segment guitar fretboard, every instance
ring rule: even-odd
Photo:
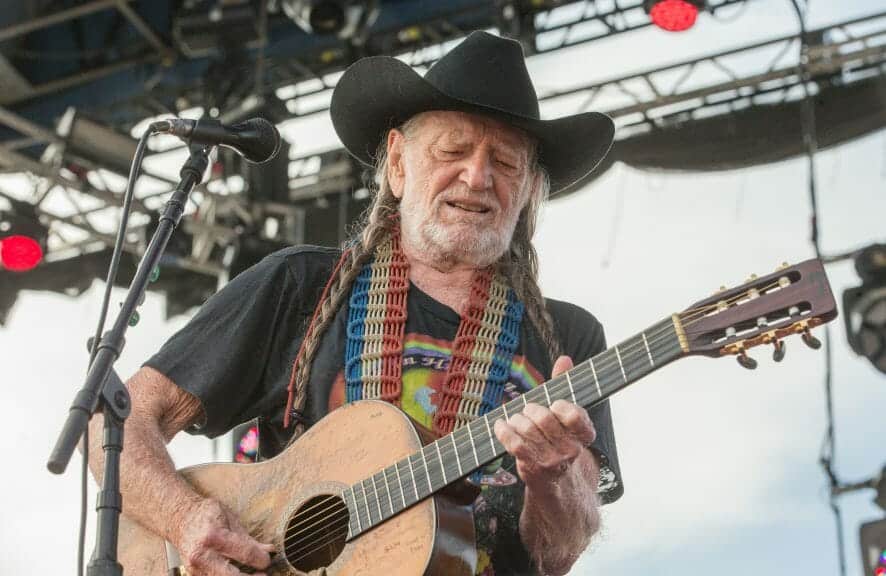
[[[505,450],[493,433],[493,423],[499,419],[507,419],[520,412],[529,402],[548,407],[558,399],[566,400],[587,408],[599,403],[624,387],[681,356],[683,352],[678,329],[672,317],[654,325],[645,331],[581,363],[565,373],[554,378],[427,445],[420,450],[344,490],[341,494],[350,514],[347,540],[355,537],[503,455]]]

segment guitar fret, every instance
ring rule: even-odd
[[[502,404],[502,408],[505,418],[506,423],[509,419],[510,418],[508,414],[507,408],[507,404]]]
[[[653,367],[655,366],[645,333],[644,331],[643,333],[641,333],[642,337],[646,350],[648,358],[650,362],[650,366]]]
[[[365,483],[365,479],[360,482],[361,489],[363,493],[364,502],[366,505],[366,511],[369,523],[368,522],[369,527],[373,525],[373,522],[371,514],[371,507],[369,506],[368,499],[366,492]]]
[[[444,485],[448,483],[445,467],[442,460],[442,456],[440,446],[440,440],[434,442],[434,443],[438,457],[438,461],[440,465],[440,469],[442,473],[443,481]]]
[[[593,361],[593,357],[588,360],[592,373],[594,381],[599,397],[602,397],[602,394],[600,386],[599,381]]]
[[[624,382],[627,383],[627,379],[620,354],[618,349],[618,345],[614,346],[615,353],[618,361],[621,373],[623,377]]]
[[[382,473],[387,494],[389,502],[390,511],[393,516],[394,508],[393,504],[390,490],[387,478],[386,469],[382,469]]]
[[[384,516],[381,509],[380,502],[377,485],[376,484],[375,475],[371,476],[373,488],[375,494],[375,498],[379,515],[379,521],[381,521]]]
[[[356,499],[355,493],[352,486],[350,490],[354,506],[355,516],[357,523],[358,532],[362,532],[362,524],[360,519],[359,508]]]
[[[474,440],[470,422],[466,426],[468,431],[469,439],[472,451],[475,458],[475,464],[478,468],[480,465],[479,458],[477,452]]]
[[[416,501],[421,500],[417,491],[417,484],[413,466],[412,464],[411,457],[407,457],[407,461],[409,465],[410,474],[411,474],[413,488],[415,493]]]
[[[455,433],[453,432],[450,436],[451,438],[454,452],[459,474],[459,478],[464,475],[460,461],[460,458],[458,453],[458,449],[455,438]]]
[[[565,374],[566,378],[570,391],[573,403],[577,405],[577,402],[575,394],[574,387],[571,381],[571,379],[569,371],[566,371]]]
[[[552,403],[550,397],[547,385],[543,385],[542,388],[543,388],[548,408],[549,407],[550,407]]]
[[[401,504],[404,509],[406,505],[405,496],[399,470],[399,467],[397,463],[395,463],[394,467],[396,474],[399,487],[401,494]]]
[[[427,484],[428,482],[429,494],[434,492],[430,477],[430,470],[428,466],[426,456],[424,452],[424,447],[418,452],[420,452],[422,460],[423,465],[425,469]]]
[[[494,438],[488,419],[487,414],[483,417],[487,430],[492,451],[492,455],[495,455],[496,451],[493,439]]]

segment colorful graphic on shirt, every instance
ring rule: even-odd
[[[403,383],[400,405],[405,412],[423,426],[430,429],[433,423],[433,416],[437,409],[437,403],[450,360],[451,342],[432,338],[421,334],[410,333],[406,335],[404,344],[402,377]],[[509,378],[501,401],[506,402],[536,386],[543,381],[541,374],[520,355],[515,354],[510,367]],[[342,405],[345,398],[344,375],[341,371],[337,376],[330,393],[329,404],[330,411]]]
[[[470,477],[470,481],[479,486],[481,493],[473,504],[477,542],[478,564],[477,575],[495,576],[494,550],[496,550],[496,536],[502,525],[508,525],[511,530],[518,530],[519,512],[514,506],[516,495],[512,492],[521,490],[512,458],[504,457],[488,464]],[[432,338],[422,334],[410,333],[405,336],[403,353],[401,409],[422,426],[431,429],[451,357],[451,341]],[[502,396],[502,403],[506,402],[540,384],[545,378],[522,356],[514,354]],[[331,389],[328,403],[330,412],[345,402],[345,381],[343,372],[339,372]]]

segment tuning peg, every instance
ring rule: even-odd
[[[815,350],[821,348],[821,341],[811,334],[808,328],[802,332],[802,339],[806,345]]]
[[[741,351],[737,356],[737,362],[743,367],[750,370],[756,369],[757,365],[757,361],[747,355],[745,351]]]
[[[758,277],[757,275],[752,273],[748,278],[746,281],[746,283],[748,283],[758,279]]]
[[[789,262],[782,262],[781,265],[778,266],[777,271],[780,271],[791,267],[790,266],[788,263]]]
[[[776,362],[780,362],[784,359],[785,355],[785,343],[781,340],[774,340],[773,343],[774,348],[773,353],[773,360]]]

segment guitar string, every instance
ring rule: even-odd
[[[291,546],[287,548],[287,559],[291,556],[296,556],[289,562],[294,563],[312,554],[326,546],[331,545],[348,534],[350,527],[347,515],[338,522],[330,525],[330,528],[325,533],[302,544],[293,550]],[[368,496],[366,497],[367,503],[366,510],[370,520],[370,526],[364,529],[365,530],[376,525],[371,519],[369,512],[371,508],[368,503]],[[612,374],[607,384],[620,379],[616,374]],[[427,469],[423,480],[429,475],[434,477],[435,473],[433,470]],[[596,395],[591,391],[589,398],[593,399]],[[562,389],[564,382],[556,382]],[[422,500],[431,495],[429,494],[422,497]],[[379,523],[387,518],[380,518]],[[440,479],[440,474],[436,474],[437,478]],[[660,340],[655,343],[660,345]]]
[[[321,502],[316,503],[307,509],[299,510],[296,516],[298,523],[294,523],[286,532],[284,542],[288,545],[291,539],[297,536],[306,529],[316,524],[316,522],[306,525],[308,521],[313,519],[331,509],[338,508],[342,508],[347,512],[347,506],[342,499],[331,493]],[[334,500],[331,505],[305,519],[300,517],[316,508],[322,504],[329,503],[330,500]],[[291,532],[297,528],[303,528],[298,532]],[[331,513],[334,516],[340,512],[337,510]]]
[[[335,533],[331,532],[329,534],[332,538],[319,543],[312,548],[305,551],[299,550],[300,555],[291,559],[287,558],[290,564],[294,564],[300,560],[305,558],[325,547],[336,543],[342,536],[346,536],[347,532],[347,526],[342,526],[344,527],[336,528]],[[342,532],[341,528],[344,528],[344,532]]]
[[[336,530],[335,525],[330,526],[329,530],[323,536],[325,537],[323,541],[317,542],[318,538],[314,538],[309,544],[305,543],[293,550],[289,548],[287,556],[293,555],[297,552],[301,554],[292,559],[292,563],[307,556],[325,546],[330,545],[337,540],[346,535],[349,529],[349,524],[346,522],[347,518],[342,518],[342,522]],[[368,496],[367,498],[367,513],[372,509],[368,505]],[[309,545],[313,544],[312,548],[306,549],[305,544]],[[428,473],[432,474],[433,470],[427,470]],[[371,516],[369,513],[370,523],[372,523]],[[380,518],[379,523],[384,519]],[[615,376],[614,380],[617,380],[617,376]],[[376,499],[379,494],[376,493]]]
[[[317,530],[324,528],[331,529],[336,527],[342,520],[345,526],[349,525],[347,510],[343,504],[339,509],[325,516],[320,518],[320,522],[315,522],[308,526],[304,526],[305,530],[301,530],[300,533],[304,533],[306,529],[321,524]],[[297,546],[302,539],[293,537],[286,538],[285,548],[289,550]],[[304,535],[308,541],[316,538],[316,531],[312,531]]]
[[[328,516],[329,507],[322,511],[318,511],[309,519],[313,519],[322,514],[324,511],[327,512],[327,516],[326,520],[330,520],[335,517],[342,515],[344,512],[345,517],[340,520],[347,520],[347,505],[345,504],[345,509],[341,509],[341,504],[344,504],[343,500],[340,505],[338,503],[339,508],[336,512],[332,517],[332,518]],[[288,532],[286,542],[287,547],[291,547],[294,543],[293,538],[313,526],[317,524],[317,521],[309,525],[305,525],[304,523],[307,519],[301,521],[302,522],[301,526],[305,526],[298,532],[294,533]],[[370,492],[375,498],[377,501],[377,506],[379,509],[380,514],[379,521],[380,522],[386,518],[384,518],[385,514],[381,511],[381,500],[379,497],[380,490],[371,489]],[[666,331],[671,327],[670,323],[666,323],[666,324],[654,332],[655,335],[652,339],[654,345],[658,344],[659,340],[661,340],[660,334],[664,331]],[[371,508],[369,505],[369,497],[367,494],[364,498],[366,502],[366,506],[365,509],[370,525],[375,524],[371,516]],[[600,370],[603,371],[607,369],[610,365],[614,367],[614,363],[610,363],[609,365],[601,363]],[[458,457],[458,444],[456,441],[456,445],[452,448],[451,452]],[[635,359],[631,357],[630,359],[629,354],[633,352],[633,350],[626,347],[625,351],[627,356],[629,357],[629,362]],[[391,501],[388,506],[391,510],[391,514],[394,514],[393,505]],[[387,467],[380,472],[384,474],[386,480],[387,478]],[[328,498],[327,500],[321,502],[314,505],[312,508],[315,508],[319,506],[324,502],[328,502]],[[355,500],[356,509],[357,508],[359,509],[354,511],[359,514],[361,506],[357,505]],[[433,471],[426,470],[425,478],[426,480],[427,473],[433,473]],[[390,491],[388,488],[388,496],[390,500],[391,498]],[[685,315],[692,321],[690,314]],[[636,343],[636,348],[639,348],[639,343],[640,342]],[[440,462],[440,466],[444,466],[441,460]],[[405,501],[400,503],[405,506]],[[462,447],[467,446],[463,442]],[[448,443],[444,446],[448,449]],[[743,295],[738,297],[740,298],[744,296]],[[525,400],[524,403],[525,406]],[[364,488],[365,491],[365,485]]]
[[[677,316],[681,318],[685,330],[697,321],[706,316],[708,311],[719,308],[722,304],[720,302],[687,310]],[[360,512],[365,510],[367,519],[369,520],[369,526],[373,526],[377,523],[373,521],[369,504],[369,494],[375,497],[380,514],[379,523],[387,519],[384,512],[381,509],[381,500],[379,497],[381,490],[373,487],[363,496],[366,503],[365,508],[358,505],[355,497],[355,513],[359,514]],[[672,326],[671,322],[662,321],[663,325],[654,331],[651,340],[648,335],[643,347],[650,346],[658,348],[658,344],[671,334],[666,334]],[[341,519],[346,521],[349,517],[349,510],[346,503],[343,498],[332,505],[335,506],[339,501],[345,506],[342,509],[338,504],[339,510],[330,517],[328,512],[330,508],[328,505],[324,510],[315,513],[311,518],[312,519],[326,512],[327,514],[326,520],[329,520],[344,513],[345,517]],[[640,346],[640,342],[635,342],[630,345],[622,349],[616,351],[627,357],[635,352]],[[446,451],[455,454],[456,458],[460,458],[459,454],[459,449],[467,446],[471,442],[459,444],[457,439],[451,449]],[[748,294],[742,293],[725,300],[728,306],[732,305],[736,302],[745,298]],[[607,363],[603,362],[595,368],[602,372],[615,367],[615,362]],[[425,466],[424,475],[420,469],[418,476],[427,481],[429,476],[435,474],[434,470],[429,469]],[[287,537],[284,544],[288,547],[291,547],[293,538],[308,528],[306,527],[298,533],[292,534],[287,533]],[[561,389],[563,382],[555,382],[553,378],[551,382],[546,383],[549,387],[549,392],[553,391],[558,385]],[[438,461],[442,474],[445,480],[445,466],[438,454]],[[778,285],[777,281],[765,286],[761,290],[765,292]],[[392,494],[389,488],[386,489],[389,500],[392,500],[396,493]],[[389,466],[380,471],[387,481],[387,473]],[[328,502],[329,498],[325,501],[315,504],[311,509],[318,507],[324,502]],[[391,510],[391,516],[394,512],[392,502],[388,506]],[[424,447],[420,451],[422,452],[423,460],[426,460],[426,454],[424,454]],[[349,528],[349,521],[344,526],[346,533]],[[535,388],[525,393],[527,395],[540,388]],[[450,445],[446,444],[440,449],[447,449]],[[630,362],[637,360],[636,356],[628,361]],[[401,505],[405,508],[407,502],[401,502]],[[601,360],[611,360],[611,358],[604,358]],[[525,396],[523,398],[525,407],[526,401]],[[427,498],[427,494],[419,499]],[[351,486],[352,493],[356,494]],[[318,522],[314,522],[311,526],[315,525]],[[377,472],[371,476],[374,476],[380,472]],[[581,377],[577,373],[576,377]],[[638,356],[642,357],[642,353]]]
[[[336,525],[340,523],[339,532],[343,531],[340,535],[337,531],[330,541],[328,537],[326,542],[320,543],[320,547],[327,544],[331,544],[336,539],[347,533],[349,526],[349,515],[347,514],[348,510],[339,509],[333,516],[327,516],[326,520],[330,520],[338,516],[345,515],[342,517],[336,519],[340,522],[328,522],[330,525],[330,529],[334,529]],[[374,496],[378,501],[377,507],[381,510],[381,501],[379,498],[379,492],[381,491],[370,490],[365,498],[366,502],[366,506],[362,508],[359,504],[355,507],[359,508],[355,512],[359,515],[361,511],[365,511],[369,522],[369,526],[373,526],[377,523],[372,519],[371,510],[369,503],[370,494]],[[318,538],[308,539],[308,542],[300,542],[300,545],[293,550],[294,543],[291,538],[286,543],[287,553],[287,557],[297,552],[303,552],[306,546],[313,545]],[[420,469],[418,475],[422,480],[427,480],[429,475],[434,476],[434,471],[429,469],[425,469],[423,474]],[[660,345],[663,341],[661,337],[657,337],[652,340],[657,352],[659,351]],[[558,382],[553,382],[554,385],[564,390],[568,384],[563,378]],[[629,362],[634,362],[643,358],[641,356],[634,356],[629,358]],[[378,523],[380,523],[385,520],[383,511],[381,517],[380,516]],[[605,366],[601,364],[600,370],[604,372]],[[380,471],[387,476],[387,469]],[[425,498],[429,495],[425,495],[420,498],[420,500]],[[328,532],[323,535],[328,536],[332,533]],[[537,390],[541,391],[538,387],[529,392]],[[670,345],[673,346],[677,343],[671,342]],[[662,332],[660,328],[657,332],[658,333]],[[466,446],[468,444],[462,444],[462,447]],[[320,513],[315,513],[314,516],[315,517]],[[558,393],[555,389],[555,394],[559,394]],[[645,363],[646,359],[641,361]],[[393,514],[393,509],[391,509],[391,513]],[[617,379],[617,375],[616,377],[612,379]],[[453,454],[455,449],[453,448]]]
[[[324,538],[330,542],[324,542],[328,544],[343,535],[338,533],[330,540],[328,536],[331,533],[327,532],[322,535],[310,538],[306,541],[300,540],[297,546],[292,538],[287,539],[286,544],[287,557],[299,553],[303,553],[306,548],[313,545],[316,545],[319,538]],[[350,525],[348,511],[340,509],[334,514],[325,518],[326,522],[330,527],[330,530],[335,529],[336,525],[340,524],[339,529],[345,531],[342,533],[347,533]],[[370,523],[367,527],[375,525],[376,523],[371,514],[371,508],[369,505],[369,498],[373,495],[378,499],[378,491],[370,491],[370,493],[366,495],[366,508],[357,505],[358,510],[354,512],[362,516],[361,512],[365,511]],[[418,476],[425,481],[429,475],[431,476],[435,475],[433,470],[426,469],[423,473],[420,469]],[[565,390],[565,386],[569,385],[564,381],[554,383]],[[378,521],[380,524],[384,518],[384,511]],[[654,340],[655,344],[660,344],[660,339]],[[312,518],[318,516],[321,512],[317,512]],[[377,507],[381,509],[380,499]],[[420,500],[426,498],[427,495],[420,497]],[[326,544],[320,543],[321,547]],[[337,520],[336,522],[332,522],[333,519]],[[386,474],[387,470],[382,470]],[[391,513],[393,514],[393,509],[391,509]],[[539,390],[538,388],[533,390]]]

